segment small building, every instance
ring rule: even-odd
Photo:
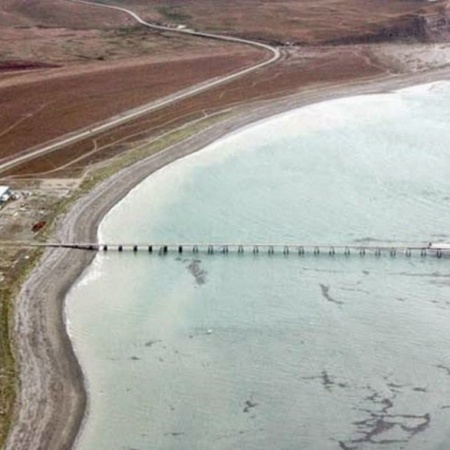
[[[0,186],[0,204],[6,203],[12,196],[12,194],[11,190],[9,186]]]

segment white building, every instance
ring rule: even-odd
[[[2,204],[6,202],[11,198],[12,194],[11,190],[9,186],[0,186],[0,204]]]

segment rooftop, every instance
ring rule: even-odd
[[[0,199],[2,199],[5,195],[9,194],[10,188],[9,186],[3,186],[5,185],[1,186],[0,187]]]

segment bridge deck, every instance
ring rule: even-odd
[[[332,256],[339,254],[349,255],[356,252],[362,256],[369,253],[379,256],[386,253],[394,257],[398,253],[410,256],[414,253],[424,256],[431,255],[440,257],[450,255],[450,244],[413,245],[384,243],[376,244],[372,243],[368,244],[361,243],[347,245],[287,243],[279,244],[257,243],[216,243],[212,244],[200,243],[80,243],[48,242],[44,243],[32,242],[18,242],[4,241],[0,243],[0,247],[57,248],[64,248],[95,251],[130,251],[134,252],[143,251],[160,254],[189,252],[194,253],[205,252],[209,254],[234,252],[240,254],[249,252],[254,254],[265,253],[270,254],[281,253],[285,254],[296,253],[301,255],[310,254],[318,255],[325,254]]]

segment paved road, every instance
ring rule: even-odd
[[[0,163],[0,174],[5,171],[25,162],[55,151],[83,139],[90,137],[165,106],[180,100],[194,95],[230,81],[274,63],[280,58],[281,54],[278,48],[269,45],[237,37],[227,36],[184,29],[176,29],[150,23],[145,21],[134,12],[125,8],[81,0],[67,0],[75,3],[79,3],[97,7],[113,9],[128,14],[139,23],[150,28],[162,31],[168,31],[185,35],[190,35],[199,37],[249,45],[258,48],[263,49],[271,53],[271,57],[264,61],[229,75],[217,78],[213,81],[204,83],[202,85],[191,88],[162,100],[153,102],[115,116],[92,128],[67,135],[55,141],[48,145],[41,147],[22,155]]]

